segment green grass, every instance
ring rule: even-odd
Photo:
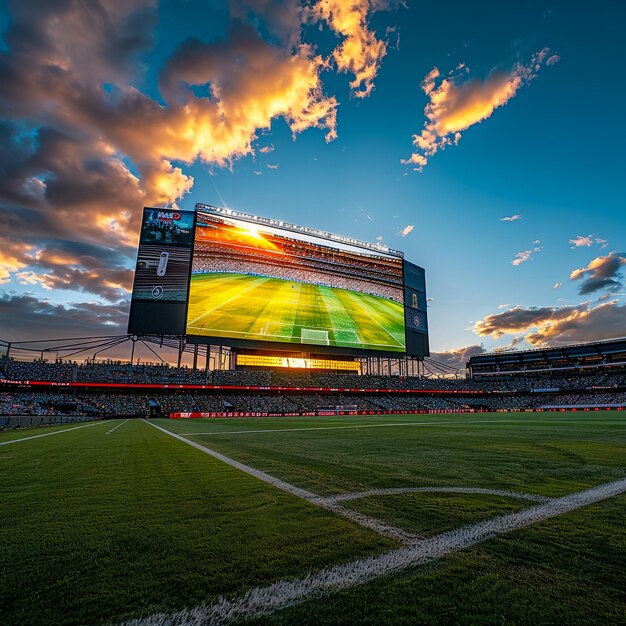
[[[481,487],[528,492],[546,496],[558,496],[622,477],[626,466],[626,418],[622,413],[596,412],[590,413],[518,414],[479,414],[313,418],[212,420],[162,420],[167,427],[177,432],[190,433],[193,440],[299,486],[324,495],[378,488],[448,486]],[[235,431],[311,428],[347,425],[351,428],[278,432],[231,433]]]
[[[0,546],[0,624],[71,624],[112,623],[128,617],[184,608],[287,578],[384,551],[397,545],[340,517],[276,489],[134,419],[107,436],[118,421],[0,447]],[[494,488],[556,496],[624,477],[626,469],[626,416],[618,412],[559,414],[501,414],[185,420],[155,420],[161,426],[296,485],[326,495],[387,487],[457,486]],[[560,623],[622,623],[626,614],[625,495],[494,539],[422,567],[280,611],[252,622],[277,624]],[[418,534],[429,535],[532,505],[532,502],[485,495],[416,493],[362,498],[345,505]],[[52,427],[0,434],[1,441],[62,429]],[[272,430],[321,427],[329,430]]]
[[[360,624],[366,625],[465,624],[569,624],[590,625],[623,624],[626,613],[626,541],[623,530],[626,513],[626,496],[621,497],[541,523],[533,527],[500,537],[460,552],[438,562],[326,597],[323,601],[311,600],[261,619],[249,620],[245,624],[296,624],[300,626]]]
[[[404,311],[402,304],[377,296],[341,289],[314,285],[273,278],[224,273],[191,276],[187,329],[188,334],[302,344],[303,343],[403,352],[405,348]],[[322,333],[311,338],[307,331]]]
[[[105,427],[105,431],[112,427],[106,428],[107,422],[93,421],[87,422],[79,422],[56,425],[47,425],[33,426],[26,428],[14,428],[3,431],[0,431],[0,443],[16,439],[20,439],[42,435],[54,432],[62,431],[90,424],[99,425]]]
[[[458,528],[462,526],[526,508],[530,506],[529,502],[510,498],[490,495],[437,493],[407,493],[402,494],[371,496],[346,503],[349,508],[384,521],[394,526],[414,533],[421,537],[427,537]]]
[[[81,624],[99,622],[166,609],[179,609],[225,594],[238,593],[253,585],[266,584],[284,576],[304,575],[307,571],[380,551],[394,544],[335,515],[275,489],[170,438],[142,422],[131,420],[107,436],[108,424],[0,447],[0,481],[2,497],[2,522],[0,529],[0,624],[14,624]]]

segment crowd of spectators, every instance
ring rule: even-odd
[[[514,392],[548,388],[567,389],[626,386],[626,370],[612,370],[573,372],[548,375],[518,375],[498,380],[485,379],[394,376],[386,376],[370,374],[330,373],[315,374],[307,371],[297,372],[195,369],[188,367],[173,367],[166,363],[144,363],[131,365],[122,361],[111,361],[81,363],[64,361],[51,362],[40,360],[26,362],[2,358],[0,362],[0,377],[12,380],[37,380],[59,382],[103,382],[169,384],[194,384],[252,386],[348,388],[359,389],[416,389]]]
[[[88,415],[144,415],[175,412],[237,412],[292,413],[316,411],[341,406],[350,406],[357,410],[407,410],[411,411],[475,409],[506,410],[533,409],[558,406],[616,406],[626,404],[626,371],[612,369],[545,375],[511,376],[502,380],[364,375],[345,373],[330,373],[211,370],[206,371],[157,363],[130,364],[120,361],[90,363],[33,361],[27,362],[0,358],[0,378],[31,381],[182,384],[217,385],[226,389],[214,390],[133,390],[121,391],[74,388],[31,391],[18,388],[0,392],[0,415],[49,416]],[[363,393],[327,391],[277,391],[274,387],[309,389],[315,388],[369,390]],[[424,390],[433,393],[419,394],[398,394],[378,392],[379,390]],[[253,387],[270,388],[248,392],[227,387]],[[437,394],[443,391],[456,391],[455,395]]]
[[[167,243],[186,243],[189,238],[189,230],[183,230],[174,222],[150,217],[142,229],[142,242],[149,241],[153,241]]]
[[[626,371],[608,371],[577,375],[569,373],[561,376],[517,376],[499,380],[492,380],[464,378],[413,377],[405,376],[386,376],[367,374],[362,375],[338,373],[332,374],[287,373],[273,372],[271,382],[273,386],[304,387],[351,388],[360,389],[417,389],[515,392],[537,389],[555,388],[559,389],[604,386],[612,387],[626,385]]]
[[[29,362],[0,359],[0,376],[12,380],[23,380],[65,382],[94,382],[148,384],[189,384],[267,386],[271,385],[271,373],[267,371],[242,371],[193,369],[189,367],[176,367],[161,363],[148,363],[131,365],[127,362],[111,360],[102,362],[81,363],[64,361],[50,362],[40,360]]]
[[[18,391],[20,392],[0,392],[0,415],[56,415],[98,413],[98,407],[94,405],[89,396],[77,396],[67,393]]]
[[[477,400],[476,396],[399,395],[395,394],[304,393],[300,394],[250,393],[159,392],[155,393],[69,391],[65,393],[57,393],[17,391],[0,393],[0,415],[97,415],[101,416],[120,415],[167,415],[171,412],[233,412],[298,413],[332,409],[340,406],[362,411],[448,411],[464,409],[501,410],[533,409],[560,406],[626,406],[626,392],[532,394],[518,395],[486,396]]]
[[[399,267],[394,277],[394,268],[376,264],[369,265],[347,257],[331,261],[311,256],[298,256],[284,255],[274,258],[271,252],[263,251],[262,255],[255,255],[225,246],[212,246],[204,248],[200,245],[195,253],[192,269],[194,273],[202,273],[225,272],[270,277],[368,293],[401,302],[403,301],[402,278]]]

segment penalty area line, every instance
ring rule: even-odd
[[[410,546],[389,551],[379,556],[362,559],[328,568],[296,580],[283,580],[267,586],[253,588],[240,597],[229,600],[222,598],[215,604],[205,604],[171,613],[161,613],[124,622],[123,626],[192,626],[219,625],[233,620],[268,615],[278,610],[301,603],[308,599],[343,590],[426,563],[432,562],[502,534],[508,533],[602,501],[626,492],[626,478],[567,495],[525,510],[497,517],[443,533]]]
[[[162,427],[142,419],[147,424],[193,447],[206,454],[279,489],[347,519],[371,530],[381,535],[407,543],[413,543],[420,538],[414,534],[386,524],[379,520],[346,508],[335,502],[329,501],[318,495],[244,464]]]
[[[469,494],[488,495],[527,500],[535,502],[548,502],[551,498],[538,495],[521,492],[515,492],[507,490],[471,487],[408,487],[406,488],[389,488],[373,489],[361,492],[343,493],[332,496],[328,496],[321,498],[325,501],[337,503],[371,497],[390,495],[429,493],[458,494]]]
[[[97,422],[56,431],[32,436],[13,440],[4,442],[0,442],[0,446],[12,444],[38,438],[46,437],[63,433],[70,431],[97,425],[102,423],[102,421],[97,421]]]

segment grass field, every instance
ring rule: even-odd
[[[205,603],[211,608],[222,595],[233,602],[235,622],[279,624],[556,623],[600,624],[623,623],[626,612],[626,505],[625,486],[589,506],[571,508],[514,530],[489,533],[475,543],[453,547],[448,553],[383,574],[375,569],[388,555],[418,548],[456,531],[546,508],[576,492],[624,480],[626,473],[626,419],[621,412],[449,415],[188,420],[113,420],[74,430],[61,427],[0,434],[0,473],[2,520],[0,531],[0,624],[116,624],[128,619],[173,612],[171,621],[140,620],[136,624],[188,623],[175,612]],[[299,588],[326,576],[323,589],[259,612],[255,599],[282,594],[280,584],[265,593],[263,589],[280,581]],[[356,577],[339,584],[341,564],[356,571],[369,562],[375,565],[372,576],[358,585]],[[367,527],[367,520],[376,520],[416,538],[411,545]],[[205,623],[219,623],[219,611],[208,608]],[[51,431],[56,435],[16,441]]]
[[[402,304],[380,297],[342,289],[314,285],[273,278],[227,273],[192,275],[190,288],[187,327],[187,334],[242,339],[311,344],[402,352],[405,348],[404,311]]]

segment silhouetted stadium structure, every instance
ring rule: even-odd
[[[613,369],[622,369],[626,364],[626,339],[615,339],[606,341],[523,351],[497,352],[472,356],[467,363],[468,374],[474,378],[495,378],[502,375],[531,373],[536,374],[553,374],[557,372],[565,373],[575,371],[581,374],[596,371],[600,368],[606,371]]]

